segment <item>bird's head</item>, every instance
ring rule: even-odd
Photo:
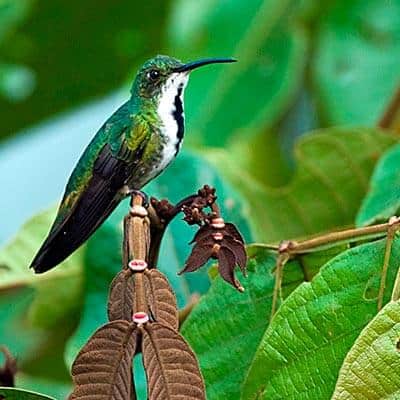
[[[162,55],[157,56],[145,62],[139,71],[136,77],[131,90],[132,96],[141,99],[151,99],[155,100],[160,99],[163,95],[167,95],[174,99],[176,95],[180,96],[182,94],[188,79],[190,72],[199,67],[215,63],[229,63],[237,60],[229,58],[217,58],[203,59],[185,64],[174,58]]]

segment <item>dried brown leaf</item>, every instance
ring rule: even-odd
[[[180,334],[172,329],[157,323],[153,323],[144,325],[143,332],[142,346],[143,360],[147,377],[149,395],[148,400],[196,400],[205,399],[205,391],[204,384],[196,358],[193,352]]]
[[[145,271],[145,291],[149,309],[155,321],[168,326],[177,331],[179,327],[178,313],[176,299],[175,295],[167,279],[162,273],[154,269]]]
[[[131,321],[135,303],[133,271],[126,269],[118,273],[116,277],[113,280],[110,287],[108,302],[108,317],[109,321],[120,320],[124,320]]]
[[[230,223],[225,223],[225,227],[224,229],[228,235],[232,237],[240,242],[244,244],[244,240],[241,234],[234,224]]]
[[[239,282],[235,278],[234,273],[234,269],[236,265],[236,259],[234,253],[229,249],[225,247],[221,247],[218,253],[218,266],[219,272],[222,278],[236,288],[240,290],[241,286]]]
[[[200,227],[200,229],[198,230],[193,238],[189,244],[191,244],[195,242],[199,242],[206,238],[210,237],[213,231],[213,228],[209,225],[208,224]]]
[[[185,267],[178,273],[179,275],[183,273],[195,271],[204,265],[212,255],[213,244],[198,245],[195,245],[190,255],[185,264]]]
[[[80,352],[74,362],[72,368],[72,376],[74,384],[74,389],[69,398],[71,400],[125,400],[130,399],[134,392],[134,387],[132,375],[132,360],[135,353],[137,334],[135,325],[126,321],[119,320],[108,323],[97,330]]]
[[[235,239],[229,236],[227,236],[226,238],[225,236],[223,243],[223,247],[227,247],[234,253],[236,262],[237,264],[240,268],[243,274],[246,275],[246,271],[247,257],[245,249],[243,244]]]
[[[144,289],[144,297],[151,314],[152,319],[169,326],[177,331],[179,325],[176,298],[171,287],[163,274],[157,270],[151,269],[143,273]],[[123,270],[116,276],[111,285],[108,304],[108,317],[110,321],[121,319],[131,321],[133,312],[142,311],[136,309],[135,280],[136,275],[129,270]]]

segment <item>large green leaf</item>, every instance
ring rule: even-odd
[[[106,322],[106,308],[109,285],[116,274],[121,268],[122,220],[128,209],[127,203],[123,203],[105,223],[88,243],[85,264],[85,301],[82,319],[76,332],[69,342],[66,354],[67,363],[71,364],[77,353],[93,332],[102,324]],[[246,219],[246,207],[243,201],[236,195],[234,190],[224,183],[213,168],[201,158],[186,153],[181,155],[170,168],[153,183],[145,189],[147,194],[161,198],[168,198],[174,202],[197,191],[205,183],[217,187],[218,199],[223,214],[227,221],[231,221],[238,225],[246,238],[250,240],[250,234]],[[167,231],[162,245],[158,267],[168,278],[176,293],[179,306],[183,306],[189,299],[191,293],[197,292],[204,293],[210,284],[205,269],[197,273],[178,277],[177,273],[183,266],[190,249],[188,242],[193,238],[194,230],[181,221],[174,221]]]
[[[207,396],[208,400],[223,399],[238,399],[240,394],[240,386],[245,376],[260,340],[268,324],[271,311],[272,296],[275,280],[274,275],[275,257],[262,248],[252,247],[248,249],[250,260],[248,265],[249,275],[247,279],[238,276],[245,289],[244,294],[236,291],[219,277],[215,278],[209,292],[204,295],[183,326],[182,333],[189,342],[198,357],[207,389]],[[287,264],[283,285],[283,295],[288,295],[304,278],[303,271],[298,261],[293,261]]]
[[[346,357],[342,367],[332,400],[385,400],[400,398],[400,357],[399,348],[400,326],[400,302],[391,302],[385,306],[369,324],[363,330]]]
[[[82,286],[81,281],[81,271],[84,249],[75,253],[56,268],[44,274],[35,275],[33,271],[29,269],[29,265],[40,246],[50,227],[56,211],[52,208],[35,216],[24,224],[16,235],[0,252],[0,291],[15,287],[28,286],[35,288],[36,292],[30,311],[32,322],[39,327],[51,327],[58,324],[67,314],[74,315],[79,310]]]
[[[224,150],[208,151],[208,158],[218,166],[243,194],[250,203],[251,220],[254,226],[258,239],[270,242],[295,237],[301,237],[330,229],[352,224],[360,202],[367,190],[369,179],[376,161],[380,154],[394,142],[394,138],[377,130],[362,128],[357,129],[333,128],[310,133],[300,138],[295,147],[295,156],[297,163],[297,169],[288,184],[278,187],[270,187],[263,184],[242,168],[237,168],[236,157]],[[265,168],[275,168],[266,161]]]
[[[400,208],[400,145],[395,145],[382,156],[377,165],[371,179],[370,188],[365,198],[357,215],[356,222],[357,226],[367,225],[388,220],[391,216],[396,215]]]
[[[0,397],[5,400],[56,400],[43,394],[41,394],[33,392],[15,388],[1,388],[0,386]]]
[[[181,0],[174,3],[169,32],[169,49],[184,59],[190,59],[204,55],[222,56],[226,55],[234,56],[239,60],[238,64],[212,68],[196,73],[188,90],[186,113],[190,141],[222,146],[234,135],[245,130],[246,134],[254,134],[276,122],[293,98],[300,84],[307,52],[307,39],[304,31],[298,23],[292,21],[299,2],[295,0],[259,0],[219,2],[211,1],[199,3],[195,0]]]
[[[325,265],[310,283],[303,283],[283,303],[266,332],[257,351],[243,388],[243,399],[325,400],[331,398],[343,360],[360,332],[377,312],[377,297],[380,273],[384,257],[385,239],[351,249],[339,255]],[[396,239],[393,245],[388,274],[386,301],[391,290],[400,255],[400,239]]]
[[[392,1],[372,0],[356,0],[352,1],[338,0],[333,7],[328,8],[327,15],[320,19],[320,26],[316,33],[317,47],[312,73],[323,113],[330,124],[362,124],[375,125],[378,120],[400,81],[398,70],[398,61],[400,57],[400,2],[396,0]]]

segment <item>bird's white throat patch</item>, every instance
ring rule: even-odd
[[[160,95],[159,104],[157,110],[157,112],[161,122],[161,133],[164,137],[165,142],[161,164],[157,167],[162,170],[172,161],[180,147],[182,138],[178,136],[179,126],[176,117],[177,108],[176,101],[176,96],[178,96],[183,108],[183,96],[185,88],[189,78],[188,73],[174,73],[167,80]],[[182,109],[182,124],[184,115]]]

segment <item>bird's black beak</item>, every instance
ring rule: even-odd
[[[195,69],[209,64],[224,63],[230,63],[235,62],[238,60],[231,58],[212,58],[208,59],[204,59],[191,62],[185,64],[174,69],[174,72],[180,73],[183,72],[191,71]]]

